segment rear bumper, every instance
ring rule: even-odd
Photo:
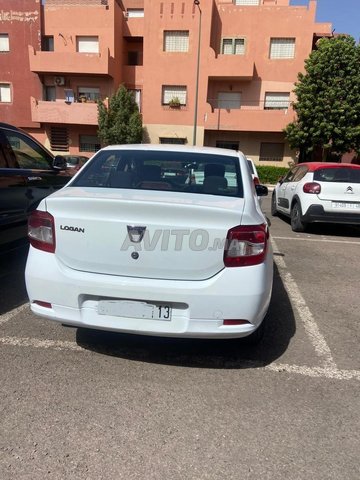
[[[325,211],[323,205],[311,205],[308,209],[306,213],[302,217],[302,221],[306,223],[312,223],[319,222],[328,223],[349,224],[360,225],[360,213],[353,213],[341,211],[342,212]]]
[[[271,295],[273,274],[271,245],[265,263],[254,267],[226,268],[210,279],[199,281],[179,281],[146,279],[94,274],[72,270],[60,263],[53,254],[42,252],[31,247],[26,268],[26,283],[32,311],[36,314],[61,323],[75,326],[120,332],[173,337],[208,338],[230,338],[247,336],[257,329],[267,312]],[[153,303],[166,303],[172,306],[172,321],[140,319],[98,314],[98,301],[104,299],[118,299],[137,300]],[[245,319],[251,323],[244,325],[223,326],[223,319]],[[34,300],[51,303],[52,309],[33,304]]]

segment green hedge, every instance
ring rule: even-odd
[[[259,175],[259,179],[261,184],[276,184],[279,178],[280,177],[285,175],[289,170],[290,169],[286,167],[268,166],[263,166],[256,165],[257,171]]]

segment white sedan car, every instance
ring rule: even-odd
[[[261,338],[272,291],[273,261],[267,222],[255,196],[268,193],[265,186],[254,186],[244,155],[236,151],[179,146],[123,145],[107,147],[99,151],[63,189],[44,199],[29,220],[30,249],[26,269],[26,283],[32,311],[41,316],[68,325],[128,333],[175,337],[223,338],[246,337],[255,342]],[[201,163],[205,172],[202,181],[197,183],[193,173]]]

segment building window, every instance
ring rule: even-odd
[[[54,51],[54,37],[52,36],[46,36],[42,37],[42,51]]]
[[[233,141],[216,141],[216,147],[218,148],[222,148],[234,150],[239,150],[239,142]]]
[[[230,110],[231,109],[239,109],[241,106],[241,93],[239,92],[218,92],[217,107],[217,108]]]
[[[69,151],[69,135],[67,127],[53,126],[50,131],[50,141],[51,149],[55,151]]]
[[[260,0],[234,0],[234,4],[237,5],[253,5],[258,6],[260,4]]]
[[[295,57],[295,38],[271,38],[270,43],[270,59],[289,59]]]
[[[160,144],[181,144],[183,145],[187,143],[187,139],[186,138],[172,137],[160,137],[159,140],[160,140]]]
[[[81,101],[90,101],[95,102],[99,100],[100,98],[100,89],[97,87],[78,87],[78,100]]]
[[[99,53],[99,40],[98,36],[77,36],[76,38],[77,48],[77,52],[82,53]]]
[[[260,148],[260,155],[259,160],[262,161],[266,161],[279,162],[283,161],[284,155],[284,143],[261,143]]]
[[[224,38],[223,40],[222,38],[221,53],[223,54],[234,55],[244,55],[245,53],[245,39],[243,38]]]
[[[0,33],[0,52],[7,52],[10,50],[9,45],[9,35],[7,34]]]
[[[94,135],[80,135],[79,138],[79,151],[82,152],[93,152],[91,153],[98,151],[101,147],[100,141],[98,137]]]
[[[11,88],[10,84],[2,83],[0,83],[0,103],[11,103]]]
[[[189,48],[189,31],[164,31],[164,35],[163,50],[166,52],[188,52]]]
[[[140,113],[141,111],[141,89],[128,89],[128,93],[129,92],[132,94],[137,105]]]
[[[144,17],[144,9],[133,9],[129,8],[128,10],[127,8],[126,16],[129,18],[140,18]]]
[[[273,110],[285,110],[289,108],[290,95],[289,93],[267,92],[266,91],[265,96],[264,109],[268,110],[272,109]]]
[[[162,104],[165,105],[169,105],[178,103],[180,105],[186,105],[187,95],[187,87],[185,86],[163,86],[162,89]]]

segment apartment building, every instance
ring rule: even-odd
[[[7,0],[10,6],[17,4],[17,12],[24,12],[21,5],[34,13],[31,21],[21,23],[21,32],[2,20],[0,30],[0,46],[10,46],[0,54],[0,68],[7,57],[13,66],[19,66],[19,58],[24,58],[17,78],[0,74],[0,90],[6,85],[5,96],[0,97],[0,118],[26,128],[55,153],[81,153],[89,156],[100,147],[97,135],[97,99],[105,100],[122,84],[133,91],[143,117],[146,141],[153,143],[176,143],[205,145],[241,149],[259,164],[286,165],[296,157],[288,147],[282,131],[295,117],[291,104],[297,73],[304,70],[304,63],[319,37],[331,35],[331,25],[315,23],[316,0],[309,0],[308,6],[291,6],[289,0],[43,0]],[[20,102],[24,102],[25,116],[20,113]]]

